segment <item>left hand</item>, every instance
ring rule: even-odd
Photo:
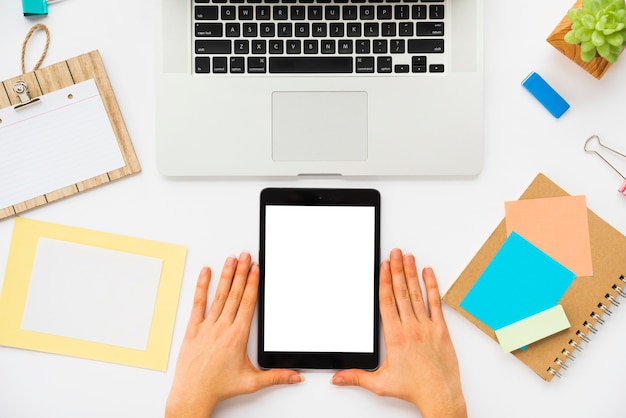
[[[166,417],[186,418],[191,417],[209,417],[217,403],[235,396],[254,392],[267,387],[278,384],[298,383],[304,380],[297,371],[282,369],[261,371],[253,365],[247,353],[247,344],[258,293],[259,271],[257,264],[251,264],[250,254],[243,252],[238,259],[231,257],[226,259],[212,305],[206,314],[208,288],[212,271],[207,267],[203,268],[198,278],[191,315],[179,354],[173,383],[166,405]]]

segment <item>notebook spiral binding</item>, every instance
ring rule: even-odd
[[[556,377],[562,377],[560,369],[567,370],[565,363],[568,359],[575,360],[575,357],[572,355],[573,351],[582,351],[581,342],[591,342],[587,333],[597,334],[596,324],[604,325],[605,321],[602,317],[605,313],[608,317],[613,313],[609,308],[610,305],[616,307],[620,306],[620,302],[615,297],[621,297],[626,298],[626,276],[622,275],[618,279],[623,283],[620,285],[614,283],[611,289],[614,294],[606,293],[604,297],[605,301],[601,301],[597,305],[600,312],[592,311],[589,315],[592,321],[585,320],[582,324],[582,329],[577,330],[575,334],[579,340],[570,339],[568,343],[568,347],[562,349],[561,354],[563,358],[558,357],[554,359],[555,367],[548,367],[547,372]]]

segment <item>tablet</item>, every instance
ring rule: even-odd
[[[260,193],[260,264],[258,361],[261,368],[324,369],[342,369],[349,368],[376,369],[379,362],[379,321],[378,289],[380,254],[380,194],[374,189],[333,189],[267,188]]]

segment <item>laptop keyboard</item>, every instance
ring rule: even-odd
[[[400,75],[444,73],[446,66],[445,41],[446,9],[445,0],[194,0],[193,6],[195,72],[214,74],[271,74],[329,74]]]

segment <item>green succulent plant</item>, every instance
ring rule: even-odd
[[[572,24],[571,29],[563,39],[568,43],[581,45],[581,60],[588,62],[598,55],[612,63],[616,62],[618,57],[626,43],[626,0],[583,0],[581,9],[570,9],[567,14]]]

